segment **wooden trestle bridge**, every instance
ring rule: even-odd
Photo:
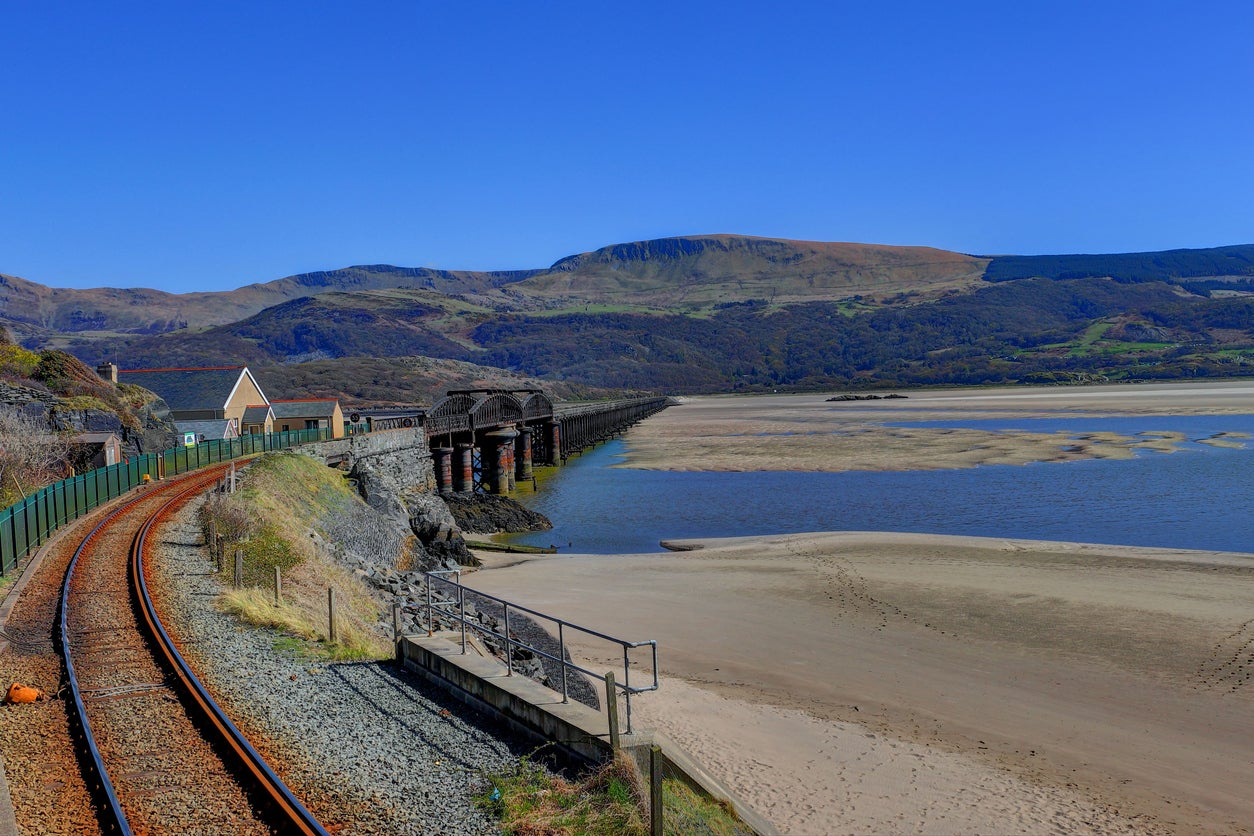
[[[548,396],[538,389],[451,389],[428,410],[377,410],[364,415],[371,430],[423,426],[432,455],[438,488],[441,493],[470,493],[478,490],[508,495],[519,481],[531,480],[533,464],[559,466],[572,455],[614,435],[675,402],[667,397],[639,398],[580,404],[554,404]],[[355,422],[362,420],[362,412],[349,416]]]

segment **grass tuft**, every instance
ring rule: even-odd
[[[257,458],[242,474],[243,486],[233,495],[214,495],[204,507],[206,531],[212,518],[225,540],[224,580],[232,578],[235,551],[243,553],[243,588],[226,591],[218,602],[222,609],[251,624],[277,630],[293,642],[305,645],[301,655],[334,662],[389,658],[394,652],[388,639],[377,631],[378,605],[362,583],[320,546],[319,530],[332,515],[361,502],[338,472],[309,457],[293,453],[276,453]],[[327,590],[334,589],[337,601],[336,642],[330,642]],[[274,604],[274,583],[276,568],[282,576],[282,603]]]
[[[489,788],[476,798],[476,803],[498,819],[504,836],[574,836],[578,834],[621,834],[625,836],[645,836],[648,832],[647,820],[642,813],[640,780],[634,767],[625,756],[618,759],[574,782],[549,772],[539,765],[525,758],[507,772],[489,776]]]
[[[697,793],[683,781],[676,779],[664,779],[663,784],[663,800],[665,829],[667,833],[706,834],[713,836],[752,836],[753,831],[739,819],[728,804]]]
[[[649,805],[647,789],[632,759],[621,753],[614,761],[573,781],[554,774],[524,757],[514,769],[488,776],[488,787],[476,797],[476,804],[496,817],[505,836],[574,836],[580,834],[622,834],[626,836],[643,836],[649,832]],[[662,781],[664,832],[708,836],[753,836],[753,832],[726,803],[701,795],[680,779],[667,778]]]

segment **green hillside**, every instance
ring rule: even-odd
[[[792,241],[741,236],[721,235],[662,239],[617,245],[561,260],[550,268],[510,288],[515,292],[538,297],[584,303],[690,310],[716,304],[761,299],[773,303],[835,300],[856,295],[886,295],[904,292],[930,293],[977,284],[987,260],[931,248]]]
[[[1181,249],[1156,252],[1096,255],[1005,256],[992,258],[984,273],[985,280],[996,282],[1036,277],[1062,279],[1107,277],[1119,281],[1157,281],[1190,284],[1187,280],[1220,277],[1210,284],[1218,288],[1226,284],[1249,289],[1254,281],[1254,244],[1206,249]]]
[[[617,245],[559,261],[548,270],[464,275],[365,267],[292,278],[284,291],[306,293],[232,321],[159,333],[58,332],[55,337],[88,363],[117,358],[124,367],[250,364],[283,396],[336,394],[354,402],[402,402],[438,388],[438,375],[462,381],[535,381],[570,394],[627,390],[675,393],[1120,379],[1247,375],[1254,355],[1254,294],[1246,292],[1254,246],[1122,255],[975,258],[933,249],[800,242],[730,236],[703,236]],[[375,284],[403,279],[425,286],[378,288]],[[418,366],[435,361],[452,365],[434,372]]]

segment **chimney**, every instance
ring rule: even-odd
[[[118,367],[113,362],[107,362],[97,366],[96,370],[99,376],[104,380],[116,385],[118,382]]]

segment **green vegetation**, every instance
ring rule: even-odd
[[[708,236],[623,244],[562,260],[549,270],[510,274],[446,273],[375,266],[297,277],[279,283],[292,292],[328,291],[286,302],[231,324],[158,336],[132,334],[109,344],[135,365],[250,364],[273,397],[330,396],[366,403],[431,402],[445,388],[541,385],[560,397],[583,398],[605,390],[681,393],[882,388],[922,385],[976,385],[1048,380],[1157,379],[1249,373],[1246,350],[1254,348],[1254,294],[1254,246],[1115,255],[976,258],[935,250]],[[73,349],[92,361],[102,358],[100,344],[83,339]],[[421,370],[414,363],[422,356],[461,366]]]
[[[471,549],[508,553],[539,554],[556,554],[557,548],[533,546],[521,544],[512,544],[483,541],[474,541],[466,540],[466,546]]]
[[[986,281],[997,282],[1037,277],[1063,280],[1070,279],[1108,277],[1121,282],[1137,282],[1158,281],[1181,283],[1182,279],[1202,277],[1254,277],[1254,244],[1206,249],[1181,249],[1157,252],[1091,255],[1008,256],[992,258],[983,274]]]
[[[752,832],[726,804],[697,793],[681,780],[668,778],[663,781],[663,803],[665,828],[667,832],[681,834],[709,834],[713,836],[749,836]]]
[[[573,781],[551,773],[526,758],[510,771],[488,776],[488,787],[476,797],[476,803],[498,819],[506,836],[530,834],[609,834],[628,836],[645,836],[649,831],[649,808],[648,791],[637,769],[627,756],[620,754],[615,760]],[[707,834],[711,836],[751,836],[752,831],[724,804],[697,793],[681,780],[666,777],[662,783],[664,832],[679,834]]]
[[[39,362],[39,355],[20,346],[0,341],[0,379],[13,380],[21,380],[31,378]]]
[[[489,776],[490,788],[475,799],[478,804],[499,819],[502,831],[506,836],[540,834],[619,834],[623,836],[645,836],[648,832],[647,819],[641,812],[643,804],[639,778],[634,768],[624,756],[573,783],[524,758],[514,768],[505,773]]]
[[[423,313],[410,320],[371,310],[380,294],[337,294],[334,301],[339,323],[320,317],[318,300],[304,300],[281,317],[275,308],[248,323],[258,336],[243,340],[233,325],[206,336],[147,338],[131,352],[139,364],[188,351],[200,362],[253,361],[252,356],[275,357],[259,347],[318,355],[377,353],[380,357],[346,357],[254,368],[272,397],[335,396],[358,402],[431,402],[446,388],[542,386],[560,397],[583,398],[618,391],[693,393],[942,385],[982,385],[1046,379],[1154,379],[1247,373],[1241,350],[1254,348],[1254,297],[1182,297],[1179,286],[1158,282],[1119,283],[1108,279],[1026,279],[994,283],[929,299],[905,297],[894,302],[847,298],[838,301],[774,304],[759,298],[704,307],[698,314],[625,311],[626,305],[597,305],[604,312],[516,312],[465,320],[456,341],[434,331]],[[425,353],[450,358],[474,357],[474,365],[458,359],[431,360],[412,356]],[[272,326],[277,329],[273,338],[259,336]],[[316,317],[306,328],[299,327],[305,316]]]
[[[207,533],[212,520],[225,542],[224,580],[233,576],[233,556],[238,549],[243,555],[243,588],[226,591],[219,602],[222,608],[251,624],[276,629],[304,645],[307,655],[333,660],[387,658],[393,650],[372,628],[378,617],[377,605],[356,578],[317,547],[313,535],[327,519],[361,502],[338,472],[305,455],[287,452],[268,454],[253,462],[242,476],[242,487],[234,494],[214,494],[204,507],[204,525]],[[337,642],[328,640],[327,589],[334,589],[338,603]],[[273,588],[276,567],[282,574],[282,602],[275,605]]]

